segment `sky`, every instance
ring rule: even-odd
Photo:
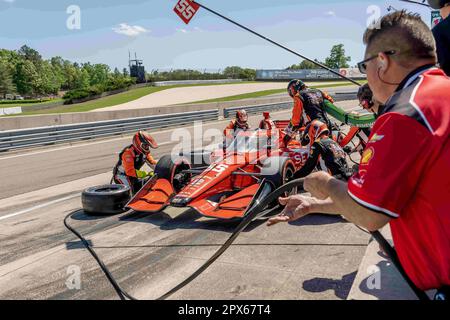
[[[76,62],[104,63],[122,69],[128,65],[128,51],[136,52],[148,71],[159,69],[192,68],[199,69],[221,69],[231,65],[261,69],[279,69],[301,62],[299,58],[201,9],[187,26],[173,11],[177,0],[0,0],[0,48],[17,49],[26,44],[36,49],[46,58],[57,56]],[[405,8],[421,14],[425,22],[430,25],[430,10],[424,6],[412,5],[396,0],[313,0],[198,0],[203,4],[308,57],[324,60],[333,45],[343,43],[353,66],[362,59],[364,51],[362,35],[374,11],[371,6],[377,6],[382,14],[386,13],[389,6],[399,9]],[[73,4],[80,9],[80,28],[68,28],[67,21],[71,17]]]

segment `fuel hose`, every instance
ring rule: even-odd
[[[165,294],[155,300],[165,300],[186,286],[198,277],[224,253],[234,242],[244,229],[248,226],[263,213],[267,206],[278,200],[278,198],[295,188],[301,193],[304,192],[303,184],[305,179],[297,179],[287,183],[274,191],[268,196],[251,208],[246,216],[242,220],[227,240],[209,259],[187,278]],[[110,283],[121,300],[138,300],[129,294],[120,286],[104,263],[99,257],[89,242],[75,229],[70,225],[68,221],[75,213],[75,212],[66,216],[64,220],[65,227],[81,240],[83,244],[96,261]],[[430,300],[426,293],[418,288],[407,275],[402,266],[394,249],[379,231],[371,232],[373,237],[380,245],[383,250],[398,270],[404,279],[416,295],[419,300]]]

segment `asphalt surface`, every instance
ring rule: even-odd
[[[117,160],[117,153],[130,142],[130,136],[120,138],[5,154],[0,157],[0,172],[3,183],[0,190],[0,299],[117,299],[111,286],[94,261],[76,238],[64,228],[62,221],[68,213],[77,212],[71,223],[89,239],[117,279],[127,291],[141,299],[154,299],[184,279],[214,253],[236,227],[237,223],[204,218],[191,210],[171,209],[152,215],[127,214],[106,218],[89,217],[80,209],[80,193],[84,188],[109,182],[111,169]],[[174,299],[345,299],[349,292],[368,242],[368,235],[337,217],[313,215],[295,223],[267,228],[263,222],[254,222],[227,252],[195,281],[172,297]],[[172,130],[152,134],[162,146],[153,154],[158,157],[171,151],[177,143],[171,142]],[[206,124],[205,129],[222,129],[227,121]],[[273,115],[277,119],[288,119],[290,112],[280,112]],[[69,281],[80,271],[80,287]],[[250,117],[254,125],[261,117]],[[349,103],[344,106],[350,108],[355,104]]]

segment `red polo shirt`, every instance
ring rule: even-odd
[[[394,242],[399,258],[407,274],[418,287],[424,290],[450,285],[450,80],[441,69],[426,66],[416,70],[407,77],[387,103],[381,115],[375,123],[368,145],[361,160],[359,172],[349,180],[349,194],[357,202],[363,206],[393,218],[390,223]]]

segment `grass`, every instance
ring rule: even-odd
[[[170,89],[183,87],[206,86],[212,86],[218,84],[197,84],[195,85],[181,85],[162,87],[146,87],[134,89],[121,93],[79,104],[60,106],[43,110],[24,110],[24,112],[18,115],[7,115],[3,117],[30,115],[55,114],[67,113],[86,112],[98,109],[114,106],[136,100],[150,94]],[[231,96],[215,99],[205,100],[189,103],[190,104],[235,101],[239,100],[263,97],[286,92],[286,89],[274,89],[272,90],[267,90],[250,93]],[[316,88],[348,86],[349,82],[342,82],[344,83],[317,85],[313,87]],[[232,83],[220,84],[222,85],[257,83],[255,82],[234,82]],[[367,81],[357,81],[362,84]],[[32,106],[27,104],[27,109]],[[34,104],[34,106],[38,106],[39,104]]]
[[[250,93],[231,96],[221,98],[205,100],[198,101],[190,103],[189,104],[201,103],[205,103],[224,102],[241,100],[248,99],[263,97],[282,93],[286,93],[286,89],[274,89],[272,90],[267,90],[254,92]],[[347,82],[343,83],[333,84],[316,85],[312,87],[318,89],[322,88],[326,88],[346,86],[351,85]],[[367,83],[366,81],[356,81],[361,84]]]
[[[61,97],[57,99],[54,99],[41,102],[31,103],[26,103],[20,102],[9,104],[1,104],[0,102],[0,108],[6,108],[21,107],[26,108],[36,106],[38,106],[50,103],[62,101]]]
[[[136,100],[150,94],[165,90],[183,87],[203,86],[218,85],[216,84],[197,84],[193,85],[181,85],[161,87],[146,87],[134,89],[121,93],[98,99],[82,103],[70,105],[60,106],[43,110],[31,110],[23,112],[21,115],[36,115],[45,114],[85,112],[108,107],[114,106]],[[249,83],[254,83],[252,82],[235,82],[231,83],[221,84],[222,85]]]

